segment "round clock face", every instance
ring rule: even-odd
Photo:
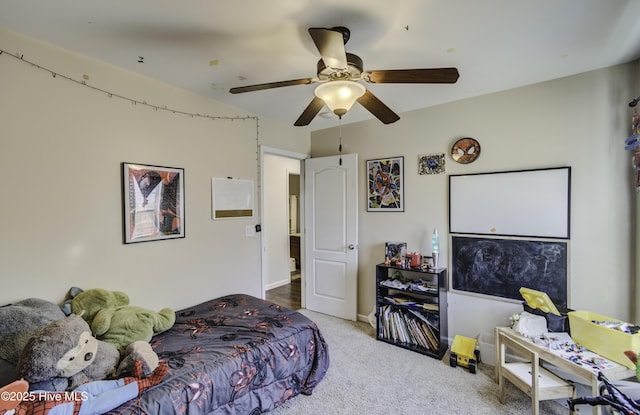
[[[462,164],[467,164],[472,162],[476,160],[480,154],[480,144],[474,139],[469,137],[465,137],[460,139],[454,143],[451,149],[451,156],[453,159],[455,161]]]

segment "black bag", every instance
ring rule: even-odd
[[[525,302],[523,302],[524,311],[532,314],[542,316],[546,318],[547,324],[547,328],[549,332],[566,332],[570,334],[570,330],[569,321],[567,313],[573,310],[567,309],[563,309],[558,306],[558,310],[561,314],[560,316],[550,313],[545,312],[541,310],[532,308]]]

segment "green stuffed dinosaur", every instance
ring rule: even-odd
[[[90,326],[92,332],[98,339],[114,345],[122,353],[131,344],[136,341],[142,341],[149,342],[153,336],[165,331],[172,327],[175,322],[175,312],[169,308],[164,308],[157,312],[141,307],[128,304],[129,300],[127,295],[121,292],[98,289],[90,289],[77,294],[71,301],[71,311],[75,314],[81,315]]]

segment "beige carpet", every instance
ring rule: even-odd
[[[498,387],[494,380],[493,367],[481,363],[477,374],[472,374],[462,367],[451,368],[446,354],[442,361],[375,340],[374,330],[368,324],[342,320],[306,310],[300,311],[316,322],[329,346],[331,361],[327,375],[310,396],[299,395],[270,413],[282,415],[402,414],[453,414],[494,415],[498,414],[529,415],[531,411],[531,402],[529,398],[510,384],[507,388],[506,404],[502,405],[497,398]],[[540,404],[540,414],[565,415],[569,413],[568,408],[554,401],[545,401]]]

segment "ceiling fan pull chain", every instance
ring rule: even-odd
[[[342,132],[341,115],[339,118],[339,155],[340,153],[339,163],[340,167],[342,164],[342,160],[341,156],[342,152]]]

